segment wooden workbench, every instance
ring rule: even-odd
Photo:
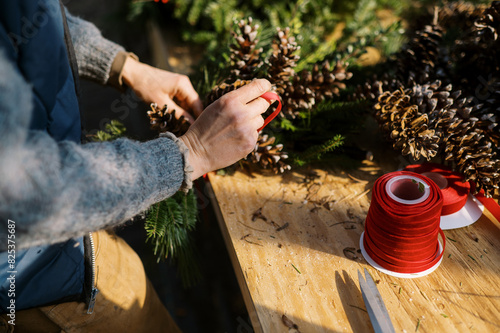
[[[241,172],[226,176],[208,174],[214,194],[214,202],[219,206],[219,221],[255,332],[373,332],[359,288],[357,271],[366,267],[376,281],[397,332],[500,332],[500,224],[486,211],[478,222],[468,227],[445,232],[447,241],[443,262],[432,274],[416,279],[403,279],[386,275],[369,266],[359,251],[359,238],[364,229],[364,220],[368,211],[373,183],[384,172],[372,162],[364,161],[362,166],[352,171],[314,169],[282,175],[255,174],[251,176]]]

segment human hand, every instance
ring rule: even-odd
[[[188,162],[194,169],[192,176],[193,180],[210,171],[225,167],[247,156],[254,148],[258,138],[258,129],[265,123],[261,115],[270,106],[270,102],[259,97],[271,88],[271,84],[266,79],[258,79],[238,89],[228,93],[207,107],[196,121],[192,124],[187,132],[180,138],[189,149]]]
[[[128,56],[123,66],[122,75],[123,80],[145,103],[156,103],[159,105],[167,104],[170,110],[176,109],[176,117],[184,116],[190,123],[194,122],[194,117],[187,110],[191,110],[195,117],[199,116],[203,110],[202,102],[187,76],[159,69],[140,62]]]

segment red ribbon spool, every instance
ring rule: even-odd
[[[392,272],[408,274],[420,273],[430,269],[439,264],[444,252],[445,240],[444,235],[440,228],[440,219],[443,202],[443,196],[438,186],[427,177],[409,171],[400,171],[387,174],[377,179],[374,185],[371,203],[365,223],[365,229],[363,237],[363,246],[366,253],[372,260],[384,269]],[[438,240],[439,233],[443,240],[442,250]],[[419,185],[424,187],[423,193],[419,189]]]
[[[441,215],[449,215],[457,212],[465,206],[470,192],[470,182],[464,182],[463,177],[460,173],[452,171],[451,169],[439,164],[429,163],[423,163],[425,164],[410,165],[404,168],[405,171],[409,171],[424,175],[429,178],[437,184],[441,190],[443,195],[443,206]]]

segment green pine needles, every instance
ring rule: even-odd
[[[320,145],[314,146],[311,147],[302,153],[298,154],[293,158],[293,162],[297,165],[302,166],[309,163],[313,162],[315,160],[320,160],[325,153],[330,152],[341,146],[344,142],[344,138],[341,134],[337,134],[331,139]]]
[[[111,120],[110,122],[105,125],[105,129],[103,130],[99,130],[94,136],[90,136],[93,141],[110,141],[116,139],[125,135],[126,129],[124,125],[119,121],[115,120]]]
[[[192,189],[187,193],[180,191],[175,194],[171,197],[151,206],[147,214],[145,225],[145,229],[147,233],[147,241],[153,245],[154,253],[157,256],[158,262],[163,259],[170,258],[173,262],[177,264],[178,272],[184,286],[188,287],[193,285],[200,279],[201,275],[197,262],[191,238],[191,233],[194,229],[197,221],[197,200],[194,192]]]

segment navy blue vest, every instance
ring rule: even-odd
[[[19,72],[32,86],[33,102],[34,106],[31,122],[31,129],[46,131],[57,141],[69,140],[80,143],[81,125],[78,100],[64,37],[63,18],[58,0],[0,0],[0,49],[13,63],[17,64]],[[16,251],[16,310],[66,301],[83,299],[85,274],[83,237],[62,243],[35,247]],[[7,253],[0,254],[0,312],[7,312],[9,284],[7,270]]]

